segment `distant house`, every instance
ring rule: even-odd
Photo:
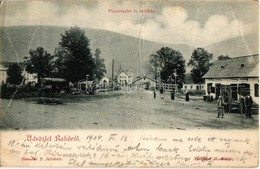
[[[245,56],[233,58],[227,60],[223,60],[214,62],[211,68],[203,77],[205,80],[205,89],[207,94],[213,95],[213,97],[218,98],[220,94],[221,94],[228,98],[229,102],[233,102],[234,101],[239,100],[242,95],[246,95],[249,92],[252,97],[254,102],[258,104],[259,100],[259,70],[258,72],[259,66],[259,54],[255,55]]]
[[[59,92],[63,90],[67,90],[66,89],[69,85],[69,83],[63,78],[49,78],[45,77],[47,78],[41,78],[41,85],[42,89],[46,91]]]
[[[107,77],[106,76],[102,77],[99,83],[99,84],[103,86],[104,85],[108,85],[110,81],[111,80]]]
[[[205,90],[205,84],[196,84],[192,83],[194,84],[183,84],[182,90],[184,91],[189,90]]]
[[[152,86],[156,86],[156,80],[150,78],[146,76],[141,76],[140,78],[140,76],[132,82],[131,85],[135,85],[140,86],[145,88],[146,87]]]
[[[119,74],[117,77],[117,81],[119,85],[120,84],[121,86],[129,84],[131,84],[133,80],[133,73],[128,71],[123,71],[120,73]]]
[[[4,83],[6,83],[7,77],[7,70],[9,69],[2,64],[0,64],[0,80],[1,84]]]
[[[22,74],[22,75],[24,78],[24,84],[37,84],[38,82],[37,74],[35,73],[32,74],[27,72],[25,69],[23,69]]]
[[[20,66],[22,70],[22,75],[24,79],[23,78],[23,83],[26,84],[30,83],[34,83],[34,84],[38,82],[37,75],[38,74],[32,73],[34,74],[28,73],[25,69],[25,64],[23,63],[18,63]],[[8,75],[7,74],[8,67],[12,64],[17,63],[15,62],[1,62],[0,65],[0,82],[2,83],[6,83]]]
[[[185,76],[185,82],[182,87],[182,91],[195,90],[205,90],[205,86],[204,82],[203,84],[195,84],[193,81],[190,73],[186,73]]]

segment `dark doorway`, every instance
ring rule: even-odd
[[[221,86],[221,84],[216,84],[216,97],[215,97],[217,100],[220,94]]]

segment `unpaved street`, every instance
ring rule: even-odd
[[[177,97],[173,102],[168,94],[164,99],[159,99],[159,95],[157,92],[157,98],[153,100],[153,93],[148,91],[141,92],[128,94],[116,93],[107,93],[94,96],[80,95],[71,97],[57,98],[65,104],[59,105],[50,105],[36,104],[35,99],[11,100],[1,100],[1,121],[0,125],[2,129],[20,130],[35,129],[138,129],[142,128],[149,129],[178,129],[182,130],[191,129],[245,129],[258,127],[258,115],[254,114],[252,119],[246,119],[243,115],[236,113],[229,113],[225,114],[224,118],[216,118],[216,103],[203,102],[203,100],[193,100],[191,95],[191,99],[189,102]]]

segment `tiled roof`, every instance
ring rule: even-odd
[[[244,56],[233,58],[227,60],[223,60],[214,62],[212,66],[208,72],[202,77],[206,79],[213,78],[229,78],[252,77],[259,77],[259,54],[255,54],[257,55]]]
[[[0,62],[0,66],[1,65],[8,68],[11,64],[18,63],[21,67],[22,68],[26,67],[25,66],[25,63],[23,62]]]
[[[41,78],[44,80],[54,82],[65,82],[67,81],[63,78]]]
[[[149,79],[151,81],[155,82],[157,81],[146,76],[142,76],[138,78],[131,83],[134,83],[144,78]]]
[[[128,71],[122,71],[118,74],[121,75],[119,74],[123,73],[129,77],[132,77],[133,75],[133,73]]]

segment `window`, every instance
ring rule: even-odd
[[[259,97],[259,84],[256,84],[254,85],[255,97]]]
[[[239,86],[238,90],[240,95],[245,96],[250,92],[250,85],[245,83],[241,83],[243,84],[239,84]]]
[[[187,89],[187,86],[185,84],[184,88]]]
[[[215,93],[215,87],[212,87],[211,89],[211,93]]]
[[[191,85],[190,89],[192,89],[194,87]]]

